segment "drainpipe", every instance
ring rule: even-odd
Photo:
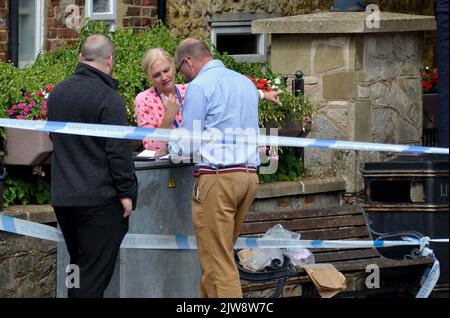
[[[449,38],[449,4],[448,0],[438,0],[436,13],[437,21],[438,63],[439,80],[438,85],[438,116],[439,120],[438,124],[439,128],[439,133],[438,146],[448,148],[449,146],[449,86]]]
[[[19,37],[18,20],[19,16],[18,12],[19,6],[19,1],[15,0],[9,0],[8,6],[9,10],[9,16],[8,20],[9,24],[8,41],[8,54],[9,58],[14,65],[18,67],[18,55]]]
[[[157,0],[157,15],[160,21],[161,20],[164,23],[162,24],[166,24],[166,0]]]

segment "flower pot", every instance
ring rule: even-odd
[[[31,165],[31,166],[43,164],[49,164],[53,147],[52,143],[47,132],[43,132],[30,130],[7,128],[6,133],[4,164],[15,165]]]
[[[423,94],[423,110],[424,114],[423,119],[423,126],[426,130],[427,129],[437,128],[438,118],[438,94],[434,93],[436,94]]]
[[[309,132],[311,129],[311,123],[309,122],[304,125],[297,123],[293,121],[289,118],[287,118],[284,125],[278,129],[278,135],[280,136],[293,137],[306,137]],[[265,126],[267,130],[267,134],[271,133],[270,132],[269,128],[274,128],[273,122],[269,121]]]
[[[422,146],[438,146],[438,137],[439,133],[438,128],[438,94],[423,94],[423,127]]]

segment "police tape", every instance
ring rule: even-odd
[[[0,127],[13,128],[60,133],[89,136],[138,140],[150,139],[161,141],[185,141],[190,140],[193,142],[217,142],[222,140],[212,133],[192,132],[182,129],[143,128],[113,125],[106,125],[79,123],[48,121],[24,120],[0,118]],[[306,138],[287,137],[271,136],[259,134],[248,135],[241,133],[231,133],[232,136],[224,136],[225,141],[229,140],[233,142],[241,143],[256,144],[259,146],[280,146],[295,147],[318,148],[344,150],[376,151],[385,152],[407,152],[412,153],[449,154],[449,148],[429,147],[388,144],[361,142],[329,140],[325,140]]]
[[[426,247],[431,242],[448,243],[450,239],[431,239],[427,237],[423,237],[419,239],[408,237],[401,241],[386,241],[382,240],[366,241],[301,240],[271,239],[257,238],[244,238],[240,237],[235,246],[236,249],[248,248],[285,248],[289,247],[304,248],[354,248],[389,247],[411,245],[416,245],[420,246],[420,255],[425,256],[432,256],[434,260],[433,267],[425,269],[420,282],[421,287],[415,298],[427,298],[430,294],[439,278],[440,274],[439,262],[431,250]],[[165,235],[143,234],[126,234],[120,248],[148,249],[185,250],[192,250],[196,249],[196,241],[194,236],[189,235]],[[16,218],[0,213],[0,230],[14,234],[23,235],[36,238],[59,242],[64,242],[63,234],[58,229],[51,226]]]
[[[421,250],[431,242],[449,243],[449,239],[431,239],[428,237],[424,237],[417,239],[409,237],[404,240],[391,241],[389,240],[376,240],[372,241],[368,240],[349,241],[329,240],[304,240],[282,239],[270,239],[254,237],[241,237],[236,241],[235,249],[250,248],[285,248],[289,247],[304,248],[351,248],[390,247],[410,245],[411,246],[420,246]],[[146,249],[176,249],[193,250],[197,248],[195,237],[190,235],[169,235],[147,234],[137,234],[127,233],[122,242],[121,248]],[[61,231],[51,226],[16,218],[0,213],[0,230],[11,233],[60,242],[64,241]]]

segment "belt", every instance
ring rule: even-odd
[[[221,174],[239,172],[252,173],[256,173],[256,169],[258,169],[254,166],[242,165],[230,165],[232,166],[219,167],[213,168],[215,167],[205,166],[198,166],[196,170],[193,171],[193,175],[197,177],[198,176],[202,174]]]

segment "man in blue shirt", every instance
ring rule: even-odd
[[[225,67],[221,61],[213,59],[205,43],[196,39],[188,38],[179,45],[176,52],[176,61],[179,70],[189,83],[182,109],[182,122],[181,127],[193,132],[193,136],[208,135],[216,141],[202,141],[170,143],[169,148],[172,157],[189,155],[194,158],[196,165],[192,202],[192,216],[195,230],[202,275],[200,286],[200,297],[242,297],[239,275],[234,260],[233,248],[240,232],[244,217],[254,199],[258,182],[256,168],[260,163],[257,145],[241,142],[257,136],[259,130],[258,123],[258,92],[253,83],[246,77]]]

